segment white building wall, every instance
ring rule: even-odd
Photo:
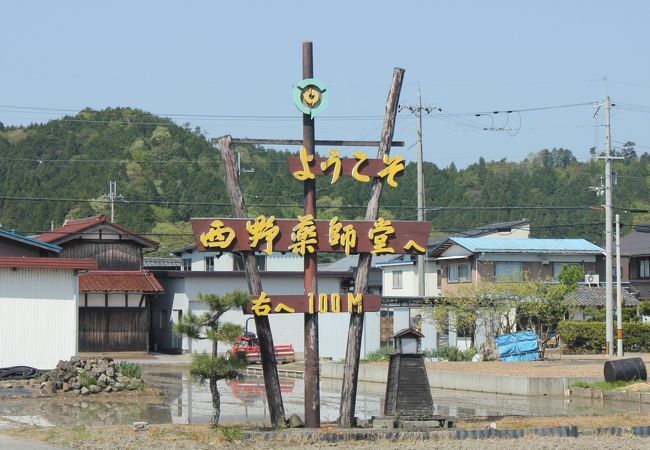
[[[198,300],[198,293],[211,293],[222,295],[237,289],[247,292],[246,278],[241,277],[197,278],[189,277],[184,279],[162,279],[166,286],[165,295],[157,303],[156,310],[164,309],[168,311],[181,309],[185,315],[190,311],[196,314],[203,314],[206,310],[206,305]],[[334,314],[319,314],[319,334],[320,355],[337,360],[345,357],[345,350],[349,320],[349,313]],[[304,353],[304,321],[303,314],[270,314],[269,317],[275,345],[292,344],[296,352],[300,354]],[[270,296],[277,295],[302,294],[304,290],[304,278],[298,277],[265,278],[262,274],[264,291]],[[366,317],[366,329],[368,337],[375,336],[365,344],[365,349],[369,352],[379,347],[379,313],[368,313]],[[211,343],[206,340],[191,340],[184,338],[182,345],[183,351],[199,352],[211,352]],[[318,287],[320,293],[336,293],[339,289],[339,278],[319,278]],[[239,310],[231,310],[222,316],[223,321],[231,322],[245,327],[247,319],[254,316],[244,314]],[[170,345],[170,338],[165,336],[158,330],[157,335],[162,349]],[[248,331],[256,332],[254,320],[248,321]],[[227,351],[228,345],[220,342],[220,351]],[[152,326],[158,327],[155,313]],[[181,284],[178,280],[184,280]]]
[[[142,295],[138,294],[112,293],[108,295],[108,307],[139,307]],[[86,307],[106,307],[106,293],[88,293],[80,295],[78,304],[79,308]],[[87,306],[86,303],[86,298],[87,300]]]
[[[77,354],[77,331],[78,327],[77,298],[78,281],[74,271],[60,269],[0,268],[0,367],[23,365],[43,369],[53,369],[59,360],[65,360]]]
[[[383,296],[388,297],[400,297],[417,296],[418,287],[417,278],[417,269],[415,265],[411,264],[397,265],[390,265],[382,266],[383,274],[383,278],[382,282],[383,286],[382,291]],[[395,280],[396,272],[401,273],[402,281],[401,288],[395,288]]]
[[[205,258],[213,258],[214,262],[214,271],[223,272],[229,272],[233,270],[234,264],[234,256],[230,253],[208,252],[201,252],[195,251],[190,255],[183,254],[182,258],[186,259],[191,257],[192,265],[192,271],[205,271]],[[303,257],[289,252],[282,253],[280,252],[275,252],[270,255],[266,256],[266,267],[265,271],[303,271]]]
[[[403,265],[396,264],[392,265],[382,265],[382,280],[383,296],[388,297],[415,297],[419,296],[418,289],[418,275],[417,264],[405,264]],[[437,271],[440,267],[435,261],[425,261],[425,296],[432,297],[439,297],[441,292],[437,285],[438,282]],[[393,279],[395,271],[402,271],[402,289],[397,289],[393,288]]]

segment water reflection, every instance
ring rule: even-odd
[[[138,421],[146,421],[152,423],[208,423],[212,410],[211,399],[208,386],[192,382],[187,369],[151,367],[144,367],[143,376],[149,385],[160,390],[165,394],[161,397],[112,397],[108,395],[82,397],[26,398],[0,401],[0,423],[10,417],[39,418],[48,423],[70,425],[83,424],[89,426],[107,424],[123,425]],[[432,389],[436,414],[464,417],[513,415],[530,416],[540,415],[549,416],[579,414],[650,413],[650,403],[616,402],[580,398],[572,399],[561,397],[527,397],[436,389]],[[221,422],[247,422],[266,423],[270,421],[262,377],[250,377],[242,381],[220,381],[218,385],[222,396]],[[381,414],[386,385],[378,383],[359,383],[356,410],[356,417],[365,418]],[[325,422],[336,421],[339,413],[341,380],[321,379],[321,420]],[[282,378],[280,382],[286,414],[295,413],[303,417],[304,382],[300,379]]]
[[[219,381],[218,386],[221,396],[221,421],[225,423],[246,421],[253,422],[270,422],[263,377],[249,377],[242,381]],[[211,398],[208,386],[194,383],[187,376],[183,376],[181,383],[181,394],[171,402],[172,418],[173,423],[205,423],[209,421],[212,410]],[[287,415],[295,413],[303,417],[304,411],[303,401],[304,393],[304,382],[300,379],[280,378],[280,386]],[[332,380],[321,380],[321,420],[325,422],[337,420],[339,412],[340,390],[340,381]],[[383,392],[372,390],[366,393],[366,386],[360,386],[357,401],[357,417],[369,417],[379,413]]]
[[[529,416],[543,416],[589,414],[605,415],[625,412],[630,413],[650,413],[650,404],[627,402],[616,402],[578,398],[552,397],[530,397],[436,389],[431,389],[434,402],[434,413],[460,417],[477,417],[514,415]],[[262,377],[251,377],[242,382],[230,382],[220,381],[218,385],[222,396],[222,410],[221,419],[224,423],[245,421],[256,422],[268,422],[269,420],[263,381]],[[208,423],[212,409],[210,396],[208,387],[192,383],[187,376],[183,376],[181,393],[172,403],[172,421],[176,423]],[[386,385],[378,383],[359,383],[356,408],[356,417],[369,418],[382,414]],[[339,413],[341,380],[321,379],[321,421],[326,422],[336,421]],[[297,413],[301,418],[304,414],[303,398],[304,394],[303,380],[281,379],[281,386],[286,414]]]

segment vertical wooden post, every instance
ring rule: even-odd
[[[255,324],[259,342],[262,367],[266,392],[272,424],[276,426],[285,426],[285,413],[282,398],[272,335],[268,317],[254,315]],[[234,217],[243,218],[247,217],[246,209],[239,182],[239,177],[232,147],[232,137],[228,135],[218,138],[218,144],[225,169],[226,187],[233,207]],[[259,296],[263,290],[254,252],[250,251],[241,251],[244,262],[244,267],[250,294],[254,296]]]
[[[304,397],[305,425],[309,428],[320,428],[320,393],[319,370],[319,346],[318,313],[311,314],[307,313],[304,316]],[[305,294],[312,293],[317,294],[317,253],[306,253],[304,257],[304,267],[305,275],[304,284]],[[314,120],[309,114],[303,114],[303,145],[306,149],[308,155],[315,155],[315,133]],[[310,214],[316,219],[316,190],[315,179],[304,180],[304,214]],[[313,42],[303,42],[302,53],[303,79],[313,78]]]
[[[342,386],[339,423],[341,427],[348,428],[354,426],[354,421],[358,374],[364,317],[364,313],[351,313]],[[382,159],[384,155],[388,155],[393,137],[399,99],[405,69],[395,68],[391,85],[386,105],[384,121],[380,144],[377,155],[377,159]],[[355,280],[355,294],[366,293],[368,285],[368,276],[371,265],[372,253],[361,253],[359,258]],[[383,178],[374,178],[365,218],[367,220],[377,220],[379,211],[379,201],[383,185]]]

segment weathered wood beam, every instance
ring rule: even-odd
[[[303,140],[293,139],[269,139],[263,138],[259,139],[237,138],[232,138],[232,144],[250,144],[261,145],[265,144],[270,145],[288,145],[303,146]],[[381,141],[348,140],[315,140],[314,142],[315,146],[339,146],[343,147],[347,146],[354,147],[379,147]],[[391,147],[404,147],[404,141],[391,141]],[[210,139],[212,143],[217,143],[219,138]]]
[[[355,408],[357,389],[359,364],[364,318],[364,314],[352,312],[350,316],[350,320],[341,395],[339,423],[342,428],[349,428],[354,426]],[[377,155],[378,160],[389,154],[394,131],[398,105],[404,73],[404,69],[395,68],[392,81],[387,100],[381,142]],[[368,286],[368,278],[372,257],[372,253],[361,253],[359,257],[354,290],[355,294],[366,293]],[[379,201],[383,185],[383,178],[374,178],[365,218],[367,220],[377,220],[379,211]]]
[[[282,398],[271,329],[268,317],[254,315],[254,319],[259,342],[262,367],[271,421],[274,426],[285,426],[285,413]],[[237,167],[232,146],[232,138],[227,135],[218,139],[218,144],[224,165],[227,191],[233,206],[234,217],[241,218],[247,217],[246,208],[240,186]],[[241,251],[249,290],[252,296],[260,297],[262,290],[262,285],[260,276],[257,266],[254,251]]]
[[[305,313],[304,318],[304,397],[305,427],[310,428],[320,428],[320,381],[319,358],[319,332],[318,313]],[[305,253],[304,258],[304,292],[316,295],[318,290],[317,279],[317,253]],[[308,155],[315,156],[315,125],[314,118],[308,114],[303,114],[303,145]],[[304,215],[311,215],[316,219],[316,186],[315,179],[308,179],[303,182],[304,200]],[[303,42],[302,53],[303,79],[310,79],[314,77],[313,70],[313,44],[309,41]]]

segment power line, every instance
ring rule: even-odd
[[[150,112],[149,114],[166,118],[190,118],[206,120],[298,120],[300,115],[249,115],[168,113],[158,113]],[[593,105],[593,102],[584,102],[524,108],[500,109],[454,113],[444,113],[436,114],[436,117],[475,116],[518,113],[570,108],[581,106]],[[12,105],[0,104],[0,111],[9,112],[18,112],[42,114],[47,113],[77,113],[84,112],[99,113],[103,111],[83,109],[79,110],[71,109]],[[114,123],[156,125],[167,125],[170,121],[150,122],[142,122],[125,120],[123,121],[88,119],[57,119],[65,121],[96,123]],[[384,115],[339,115],[335,116],[321,116],[319,120],[371,120],[382,119]]]
[[[551,211],[572,210],[600,210],[600,207],[575,205],[573,206],[436,206],[424,208],[427,212],[450,211],[470,211],[474,210],[497,211],[522,210],[547,210]],[[202,206],[216,206],[231,207],[231,203],[223,202],[209,202],[193,201],[171,200],[129,200],[124,206],[137,205],[179,205]],[[49,197],[34,197],[0,196],[0,200],[42,202],[67,202],[90,203],[103,203],[108,204],[111,202],[106,199],[92,199]],[[303,203],[281,204],[256,203],[251,203],[247,206],[254,207],[301,208]],[[319,208],[352,209],[365,209],[367,205],[320,205]],[[381,207],[387,209],[412,209],[412,206],[396,205],[382,205]]]

